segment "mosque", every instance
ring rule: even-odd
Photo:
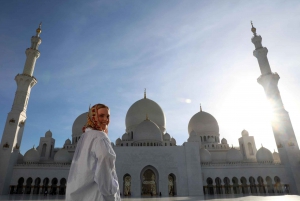
[[[256,29],[252,26],[253,37],[252,42],[255,47],[253,54],[257,58],[261,74],[257,82],[262,85],[273,109],[272,127],[276,143],[279,151],[272,153],[262,146],[257,150],[254,138],[244,129],[238,139],[239,147],[230,147],[226,139],[220,139],[218,121],[211,115],[201,109],[189,120],[187,140],[180,146],[166,131],[166,119],[163,109],[154,101],[148,98],[146,93],[128,109],[125,120],[126,132],[112,144],[117,156],[116,167],[122,196],[143,196],[152,195],[173,196],[193,196],[209,194],[241,194],[252,195],[300,194],[300,154],[298,145],[288,113],[284,108],[278,88],[279,75],[271,71],[267,56],[268,49],[262,46],[262,37],[256,34]],[[1,142],[0,153],[0,194],[43,194],[46,190],[50,193],[63,195],[66,191],[66,182],[74,152],[82,134],[82,128],[86,120],[87,113],[80,114],[74,121],[72,129],[72,140],[67,139],[61,148],[55,147],[55,141],[50,130],[45,133],[40,139],[39,146],[28,150],[23,156],[19,151],[24,128],[26,124],[26,111],[31,89],[37,82],[33,74],[37,58],[41,55],[38,48],[41,43],[41,24],[36,31],[36,35],[31,37],[31,47],[25,50],[27,57],[23,72],[15,77],[17,88],[12,108],[8,114]]]

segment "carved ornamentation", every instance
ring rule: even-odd
[[[3,146],[3,148],[9,148],[9,144],[6,142]]]
[[[18,149],[20,148],[18,144],[16,143],[15,147],[13,148]]]
[[[15,120],[13,118],[9,120],[9,124],[11,125],[15,123]]]
[[[25,121],[23,119],[19,124],[20,127],[23,127],[25,125]]]

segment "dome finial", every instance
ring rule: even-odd
[[[40,22],[39,26],[36,30],[36,35],[38,38],[41,32],[42,32],[41,28],[42,22]]]
[[[261,144],[261,147],[263,147],[263,144]]]
[[[200,102],[200,112],[202,112],[202,107]]]
[[[146,99],[146,87],[144,90],[144,99]]]
[[[35,145],[33,145],[33,149],[35,149]]]
[[[257,36],[256,31],[256,29],[253,25],[252,21],[251,22],[252,27],[251,30],[253,32],[254,36]]]
[[[149,120],[148,115],[146,112],[146,120]]]

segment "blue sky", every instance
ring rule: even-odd
[[[253,55],[254,46],[251,42],[250,19],[263,39],[263,45],[269,49],[268,57],[272,70],[280,75],[279,87],[285,107],[289,112],[299,142],[300,139],[300,104],[299,62],[300,42],[299,36],[300,28],[300,2],[294,1],[153,1],[33,1],[3,1],[0,10],[0,131],[1,137],[7,115],[11,108],[16,89],[15,74],[22,73],[26,57],[24,52],[30,45],[30,39],[41,21],[43,22],[41,35],[42,43],[39,48],[41,55],[36,64],[34,75],[39,82],[32,89],[27,112],[27,120],[21,147],[23,154],[34,145],[38,145],[40,139],[47,130],[51,130],[56,141],[56,147],[62,147],[67,138],[71,139],[72,125],[77,116],[87,111],[89,104],[106,103],[111,109],[111,122],[108,134],[113,142],[125,132],[125,120],[126,112],[133,103],[143,97],[144,88],[147,88],[147,97],[158,103],[165,112],[167,132],[176,139],[179,146],[188,139],[188,122],[193,115],[198,112],[200,102],[204,111],[213,115],[219,123],[221,138],[226,138],[229,144],[237,147],[241,131],[245,129],[256,138],[256,147],[260,148],[261,144],[273,151],[276,147],[270,124],[268,106],[263,89],[256,81],[260,74],[257,60]]]

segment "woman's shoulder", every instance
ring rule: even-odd
[[[85,133],[89,135],[93,135],[93,137],[100,138],[100,139],[107,138],[107,134],[102,131],[95,130],[88,128],[87,128]]]

